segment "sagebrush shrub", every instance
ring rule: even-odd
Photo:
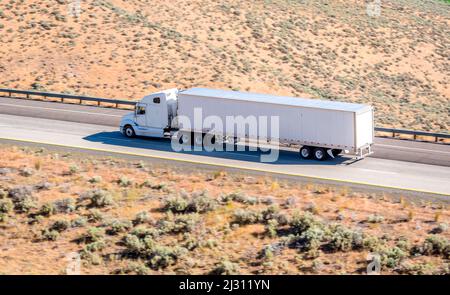
[[[14,209],[20,213],[25,213],[36,207],[36,203],[35,202],[36,200],[33,194],[33,187],[29,186],[17,186],[9,190],[8,195],[10,197],[14,204]]]
[[[215,265],[215,267],[211,272],[211,274],[218,275],[238,275],[240,271],[239,266],[236,264],[227,260],[223,260],[221,261]]]
[[[198,225],[199,221],[199,215],[195,213],[190,213],[192,214],[180,215],[174,217],[169,214],[166,218],[158,221],[157,227],[161,232],[166,233],[179,233],[190,232]]]
[[[362,233],[355,231],[351,230],[340,225],[339,225],[332,227],[330,239],[328,246],[331,250],[336,251],[344,251],[344,252],[348,251],[361,249],[363,246],[364,237],[363,237]]]
[[[90,209],[86,216],[89,223],[90,222],[99,222],[103,221],[105,217],[104,216],[102,212],[97,209]]]
[[[0,213],[8,213],[12,211],[14,207],[12,200],[8,199],[0,199]]]
[[[54,230],[58,232],[61,232],[67,230],[71,225],[69,221],[65,220],[57,220],[51,225],[50,230]]]
[[[81,236],[80,240],[84,241],[86,243],[91,243],[96,242],[103,241],[105,236],[105,231],[103,228],[95,227],[91,227]]]
[[[241,225],[252,224],[257,223],[262,221],[262,216],[260,212],[252,210],[241,209],[237,209],[233,214],[233,218],[232,223]]]
[[[138,213],[137,213],[133,221],[133,224],[136,225],[150,222],[151,220],[151,218],[147,211],[143,211]]]
[[[44,229],[41,235],[43,240],[56,241],[59,236],[59,232],[55,230],[48,229]]]
[[[200,193],[195,193],[190,197],[185,195],[173,196],[165,200],[164,210],[173,212],[174,213],[190,213],[188,212],[203,213],[213,211],[217,206],[217,201],[208,196],[206,192]]]
[[[382,266],[385,266],[389,268],[393,268],[397,266],[398,266],[402,259],[403,259],[408,256],[408,253],[397,247],[392,247],[394,248],[386,248],[380,251],[379,254],[381,258],[381,262]]]
[[[317,227],[322,228],[323,226],[322,222],[315,217],[311,214],[311,213],[307,212],[304,214],[295,213],[293,217],[291,219],[289,223],[291,232],[295,234],[300,234],[309,229],[310,228]]]
[[[435,235],[429,235],[425,240],[422,246],[422,254],[425,255],[441,255],[445,254],[446,251],[448,251],[449,245],[449,240],[444,237],[439,236]]]
[[[86,200],[90,201],[89,202],[88,206],[91,207],[104,207],[115,204],[114,203],[114,201],[110,193],[107,191],[99,189],[94,189],[81,194],[79,198],[78,197],[78,202],[82,202]]]
[[[57,200],[53,202],[53,205],[57,213],[70,213],[75,211],[76,209],[76,207],[75,200],[71,198],[64,198],[66,199]]]
[[[132,226],[132,222],[131,222],[127,220],[118,220],[116,219],[112,221],[109,224],[108,231],[107,229],[108,234],[112,235],[116,235],[116,234],[128,231]]]

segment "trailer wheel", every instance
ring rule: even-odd
[[[315,160],[322,161],[326,159],[327,155],[325,149],[321,148],[315,148],[313,154]]]
[[[332,153],[334,157],[338,156],[341,152],[342,154],[342,149],[332,149]]]
[[[130,125],[126,125],[124,128],[124,133],[126,137],[132,138],[136,136],[135,132],[132,126]]]
[[[311,148],[308,146],[302,146],[302,148],[300,150],[300,156],[304,159],[309,159],[311,158],[312,154]]]

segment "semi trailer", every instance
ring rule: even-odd
[[[253,141],[284,146],[298,147],[300,158],[322,160],[333,158],[342,153],[352,154],[358,159],[371,154],[374,136],[373,107],[369,105],[352,103],[271,95],[245,92],[200,88],[192,88],[182,91],[172,89],[150,94],[137,103],[134,112],[123,116],[120,125],[120,132],[128,137],[142,136],[162,138],[167,137],[186,145],[201,145],[244,142],[244,144]],[[252,123],[262,124],[258,118],[267,118],[261,122],[271,125],[266,128],[251,128]],[[215,122],[209,125],[196,123],[200,115],[204,121]]]

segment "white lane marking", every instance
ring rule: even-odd
[[[421,148],[417,148],[407,147],[391,145],[381,144],[375,144],[375,146],[387,147],[392,148],[402,149],[413,150],[427,152],[437,153],[450,154],[450,152],[445,151],[433,150],[425,149]]]
[[[30,106],[18,105],[12,104],[0,103],[0,107],[1,105],[5,106],[18,107],[27,108],[40,109],[54,111],[59,111],[75,113],[80,113],[94,115],[99,115],[115,117],[122,117],[121,115],[105,114],[106,113],[97,112],[93,112],[79,111],[63,109],[57,109],[42,107]]]

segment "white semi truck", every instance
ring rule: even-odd
[[[126,137],[144,136],[161,138],[166,137],[177,140],[181,144],[192,145],[196,146],[226,142],[233,144],[244,139],[244,144],[252,141],[270,143],[275,142],[279,145],[294,146],[298,147],[300,156],[305,159],[312,158],[319,160],[335,157],[342,152],[352,154],[360,158],[372,153],[372,147],[374,134],[373,109],[370,105],[300,98],[201,88],[193,88],[182,91],[171,89],[151,94],[145,97],[136,104],[135,112],[123,116],[120,125],[120,130]],[[256,128],[247,127],[239,128],[226,126],[229,120],[246,124],[257,122],[248,118],[270,118],[270,125],[264,133],[260,127]],[[205,127],[205,124],[189,123],[198,120],[199,113],[205,121],[223,121],[223,124],[212,124]]]

